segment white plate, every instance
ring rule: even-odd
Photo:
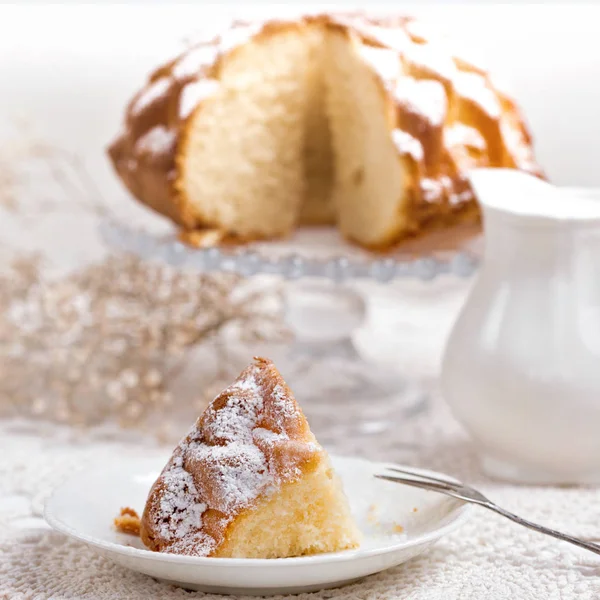
[[[123,459],[120,463],[96,471],[88,470],[73,477],[56,489],[46,503],[45,517],[50,526],[93,547],[98,552],[120,565],[184,588],[224,594],[269,595],[306,592],[340,586],[400,564],[426,551],[439,539],[463,523],[469,512],[468,505],[436,493],[375,479],[372,474],[382,471],[385,465],[360,459],[333,457],[334,466],[342,478],[353,512],[364,535],[363,544],[356,550],[287,559],[235,559],[194,557],[152,552],[145,549],[138,538],[118,533],[111,525],[121,506],[131,506],[141,514],[149,488],[158,474],[157,461]]]

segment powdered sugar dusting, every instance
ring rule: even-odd
[[[486,74],[489,70],[489,66],[485,56],[480,49],[462,39],[461,41],[454,40],[452,44],[453,48],[454,59],[459,69],[465,71],[469,71],[478,73],[482,75]]]
[[[394,50],[364,45],[359,50],[362,60],[368,64],[374,70],[384,83],[391,86],[396,82],[401,72],[401,64],[399,54]]]
[[[240,22],[237,25],[228,29],[220,36],[219,43],[219,49],[220,53],[227,54],[235,48],[248,41],[258,34],[263,29],[263,25],[260,21],[254,22]]]
[[[427,42],[434,40],[440,40],[440,38],[444,37],[445,32],[443,31],[432,23],[419,20],[411,20],[405,26],[411,37],[422,41]]]
[[[182,89],[179,101],[179,117],[185,120],[204,99],[214,94],[218,90],[219,86],[218,82],[214,80],[202,80],[193,82],[186,85]]]
[[[437,179],[429,178],[423,178],[420,183],[422,198],[427,202],[435,202],[440,200],[444,197],[448,195],[452,187],[452,180],[447,176],[443,176]]]
[[[461,192],[453,192],[450,196],[449,200],[450,204],[461,204],[470,201],[474,199],[474,195],[472,190],[468,189]]]
[[[462,97],[470,100],[480,106],[481,109],[491,117],[496,119],[500,118],[501,112],[500,103],[492,90],[486,85],[486,81],[479,75],[472,73],[460,72],[454,81],[456,93]]]
[[[257,394],[260,390],[256,378],[258,372],[258,368],[254,368],[248,373],[247,377],[237,379],[227,390],[233,390],[250,391]]]
[[[267,429],[259,427],[253,430],[253,438],[255,442],[257,441],[263,443],[263,444],[272,446],[278,443],[289,439],[286,433],[277,433]]]
[[[181,57],[172,70],[173,76],[178,79],[184,79],[195,76],[204,74],[207,70],[215,62],[217,55],[217,48],[213,45],[208,44],[206,45],[201,45],[191,49]]]
[[[170,516],[168,520],[160,523],[160,535],[167,540],[171,540],[187,536],[192,531],[201,528],[201,515],[207,508],[205,504],[200,501],[192,476],[182,466],[183,460],[181,455],[174,458],[171,466],[163,475],[164,492],[160,499],[160,513]]]
[[[469,127],[461,123],[457,123],[445,129],[444,136],[446,145],[450,147],[461,146],[467,146],[481,151],[485,151],[487,145],[485,140],[479,131],[473,127]]]
[[[132,115],[137,115],[156,100],[164,95],[168,92],[170,85],[170,80],[166,77],[161,77],[155,81],[146,88],[144,90],[135,102],[131,110]]]
[[[412,44],[412,43],[408,35],[403,31],[397,28],[393,28],[383,27],[375,25],[371,25],[363,32],[369,37],[373,38],[386,47],[391,49],[396,52],[403,51]]]
[[[445,175],[436,179],[430,178],[423,178],[421,182],[421,191],[423,200],[427,202],[438,202],[446,197],[450,205],[461,204],[473,200],[474,196],[470,188],[462,189],[460,183]]]
[[[175,142],[176,136],[175,132],[170,130],[163,126],[159,125],[151,129],[145,134],[137,140],[135,147],[136,151],[141,153],[162,154],[170,151]]]
[[[421,193],[424,200],[428,202],[434,201],[441,197],[443,193],[443,189],[439,182],[433,179],[425,178],[421,180],[420,188],[421,186]]]
[[[300,414],[297,405],[289,399],[288,395],[281,385],[277,384],[273,389],[272,394],[272,405],[278,418],[278,426],[285,430],[286,424],[299,418]]]
[[[501,123],[501,131],[504,138],[507,149],[519,169],[536,173],[538,168],[535,162],[532,150],[529,144],[527,144],[520,128],[512,123],[503,120]]]
[[[423,115],[433,126],[441,126],[445,120],[448,108],[446,93],[444,87],[440,82],[432,80],[418,80],[408,77],[403,77],[397,84],[395,94],[398,102],[413,113]]]
[[[207,556],[216,548],[216,541],[211,537],[201,530],[195,530],[184,537],[176,539],[169,547],[170,551],[175,553],[202,556]]]
[[[273,483],[265,456],[253,442],[250,433],[250,441],[246,443],[237,441],[224,446],[210,446],[203,444],[191,450],[190,455],[190,460],[197,463],[207,476],[203,481],[207,483],[206,489],[202,489],[203,495],[209,502],[212,508],[228,514],[246,507],[261,493]]]
[[[255,372],[250,372],[246,378],[237,381],[225,390],[222,394],[228,394],[227,403],[225,407],[216,410],[213,405],[207,409],[204,420],[206,436],[211,443],[227,443],[240,442],[251,443],[252,439],[251,431],[256,425],[259,413],[263,408],[263,399],[255,377]]]
[[[409,154],[415,161],[419,162],[423,160],[424,154],[422,144],[415,138],[403,130],[395,129],[392,134],[393,141],[398,151],[402,154]]]
[[[489,75],[490,82],[493,87],[497,92],[503,96],[508,97],[512,97],[515,95],[515,91],[511,83],[506,79],[500,75],[496,73]]]
[[[455,78],[457,71],[455,64],[452,58],[449,54],[430,44],[414,44],[409,46],[404,54],[404,58],[417,68],[423,69],[432,73],[447,81],[451,81]]]
[[[184,468],[184,455],[189,446],[189,440],[194,438],[194,428],[192,433],[180,443],[171,460],[160,476],[161,491],[153,517],[157,532],[168,545],[168,550],[184,554],[195,554],[206,555],[210,553],[215,545],[215,540],[206,535],[202,530],[202,515],[208,509],[207,505],[201,498],[191,473]]]

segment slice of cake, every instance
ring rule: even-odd
[[[335,474],[326,451],[319,445],[292,393],[271,361],[257,357],[253,364],[243,371],[236,381],[215,398],[177,448],[150,491],[141,521],[141,539],[147,547],[155,551],[213,557],[276,558],[298,556],[355,548],[359,545],[360,534],[355,524],[340,481]]]

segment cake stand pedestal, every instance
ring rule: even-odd
[[[290,384],[300,397],[340,402],[359,402],[383,400],[401,393],[404,386],[397,372],[363,358],[355,340],[355,334],[366,322],[367,306],[363,295],[352,285],[320,280],[307,281],[289,282],[284,291],[285,320],[293,335],[293,341],[285,350],[280,358],[283,364],[289,363],[288,376]]]
[[[264,350],[275,362],[310,417],[318,417],[319,424],[333,419],[326,431],[332,428],[372,427],[373,433],[386,422],[392,422],[399,415],[404,418],[421,409],[426,401],[423,390],[401,376],[400,371],[390,366],[392,360],[384,364],[365,358],[356,342],[356,333],[366,324],[367,306],[358,284],[367,281],[385,283],[402,279],[430,280],[443,275],[469,277],[477,267],[477,253],[466,240],[474,240],[474,231],[429,240],[427,253],[414,245],[405,245],[402,251],[380,256],[359,249],[343,241],[335,231],[325,228],[301,230],[290,241],[257,243],[241,247],[191,248],[180,243],[171,235],[163,237],[107,220],[101,224],[101,234],[108,246],[132,253],[149,260],[158,260],[177,267],[204,272],[234,272],[247,277],[276,276],[287,280],[284,289],[285,320],[294,337],[289,344],[273,346]],[[361,408],[361,419],[344,423],[339,409],[352,406]]]

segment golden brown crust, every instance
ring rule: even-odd
[[[157,70],[150,76],[148,84],[128,103],[123,131],[108,147],[108,154],[116,171],[134,197],[154,210],[168,217],[182,227],[195,227],[197,220],[176,189],[176,157],[180,134],[184,121],[179,114],[183,91],[198,78],[193,76],[177,77],[174,70],[177,60]]]
[[[139,516],[135,510],[129,507],[125,507],[120,509],[120,515],[114,519],[114,525],[119,532],[136,536],[140,536],[140,528],[141,524]]]
[[[291,392],[271,361],[255,357],[255,362],[243,372],[233,384],[216,397],[199,419],[190,433],[176,448],[170,460],[151,489],[142,518],[140,535],[144,544],[152,550],[215,557],[237,519],[255,506],[269,489],[296,481],[317,468],[325,458]]]
[[[430,231],[464,222],[479,222],[479,209],[465,175],[468,169],[479,166],[516,168],[544,178],[543,174],[533,155],[531,135],[514,100],[494,85],[486,71],[463,56],[429,50],[432,40],[418,26],[419,22],[409,17],[373,18],[357,12],[333,15],[314,15],[286,21],[253,22],[233,21],[226,31],[204,40],[154,72],[145,88],[136,95],[127,107],[124,130],[107,150],[113,166],[131,193],[140,201],[171,219],[185,230],[181,237],[195,245],[250,242],[220,229],[218,223],[208,222],[185,198],[180,181],[180,165],[186,142],[185,124],[191,113],[201,109],[219,85],[219,71],[224,59],[249,40],[272,35],[285,28],[311,26],[327,27],[354,41],[373,69],[389,110],[390,128],[405,172],[408,201],[402,204],[408,227],[394,228],[375,246],[380,250],[395,248],[402,240],[422,236]],[[445,104],[440,113],[429,113],[418,99],[426,84],[433,95],[436,84],[442,89]],[[392,52],[398,57],[401,67],[392,77],[385,66],[384,54]],[[184,107],[186,93],[196,102],[194,108]],[[418,96],[408,93],[412,88]]]
[[[374,26],[359,19],[352,22],[352,26],[340,31],[350,39],[358,32],[357,45],[376,76],[390,116],[390,127],[406,176],[407,200],[403,207],[402,232],[392,229],[387,237],[369,249],[381,251],[393,250],[401,243],[440,229],[468,223],[480,224],[480,212],[466,176],[467,170],[477,167],[497,167],[516,168],[541,177],[545,177],[533,156],[531,136],[514,101],[494,88],[486,71],[462,58],[449,55],[428,56],[427,40],[413,29],[414,19],[401,19],[395,37],[391,38],[389,24],[381,21]],[[398,50],[401,66],[394,76],[390,77],[385,54],[391,50]],[[419,95],[430,104],[436,84],[443,92],[439,97],[446,106],[428,107],[418,104]],[[428,99],[424,85],[430,87]]]

